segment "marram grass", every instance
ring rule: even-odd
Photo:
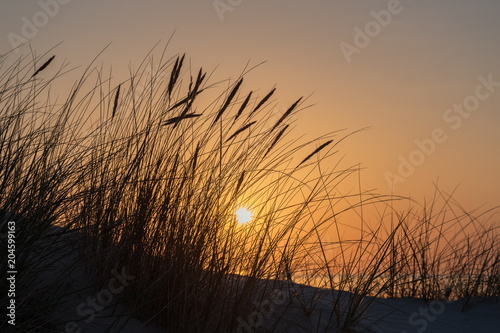
[[[202,68],[195,77],[189,77],[184,55],[165,60],[163,53],[159,63],[145,61],[125,82],[115,82],[90,65],[62,102],[52,102],[50,88],[66,70],[64,66],[57,71],[56,57],[37,59],[34,67],[26,57],[15,60],[0,56],[0,200],[2,231],[12,212],[19,218],[19,325],[17,329],[39,332],[62,327],[61,319],[53,316],[53,310],[63,305],[72,270],[83,269],[96,274],[96,291],[112,276],[112,271],[125,267],[135,279],[118,298],[134,316],[146,322],[153,321],[168,332],[236,332],[241,319],[247,317],[256,302],[281,289],[287,301],[257,330],[277,332],[292,303],[298,303],[307,317],[315,312],[315,303],[301,297],[304,284],[312,284],[332,291],[331,313],[320,313],[329,330],[346,331],[357,327],[375,297],[462,298],[466,309],[474,297],[499,297],[500,248],[497,225],[491,221],[485,228],[480,216],[475,218],[438,190],[432,203],[399,213],[390,205],[394,197],[340,191],[357,179],[359,168],[352,166],[343,168],[334,150],[351,133],[333,132],[306,143],[293,135],[294,115],[306,107],[301,97],[273,121],[270,99],[279,91],[275,88],[261,94],[248,90],[243,77],[230,81],[229,87],[207,104],[200,96],[213,96],[217,86],[210,85]],[[79,257],[67,274],[58,275],[47,287],[31,283],[55,263],[30,254],[45,248],[44,257],[51,253],[62,253],[69,235]],[[237,223],[235,212],[241,207],[252,209],[254,219],[246,224]],[[385,212],[371,219],[352,217],[370,206]],[[59,233],[49,232],[54,225],[63,227]],[[146,67],[156,69],[147,76]],[[0,325],[7,329],[5,317]],[[42,296],[44,307],[37,306]]]

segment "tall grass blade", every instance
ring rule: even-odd
[[[276,88],[273,88],[258,104],[252,111],[250,114],[250,117],[253,114],[263,106],[270,98],[274,93],[276,90]]]
[[[234,134],[229,137],[226,141],[227,142],[236,137],[236,136],[256,123],[256,121],[252,121],[252,122],[248,124],[237,130]]]
[[[234,197],[237,197],[238,194],[244,179],[245,173],[245,171],[243,171],[240,176],[238,180],[236,188],[234,193]]]
[[[296,168],[297,168],[303,164],[316,154],[320,152],[323,149],[329,145],[334,140],[330,140],[324,143],[316,149],[304,159],[303,158],[302,162],[298,164]]]
[[[235,117],[235,120],[237,120],[240,116],[248,104],[253,92],[250,92],[240,107]]]
[[[187,119],[196,118],[201,116],[201,114],[191,113],[193,114],[186,114],[184,115],[171,118],[163,122],[163,126],[175,124],[173,125],[176,126],[181,120]]]
[[[42,71],[48,67],[50,63],[54,60],[55,56],[54,54],[53,56],[46,61],[42,66],[38,68],[32,76],[31,78],[35,77],[36,76]]]
[[[118,100],[119,100],[121,84],[119,84],[115,95],[113,108],[112,115],[112,119],[115,116],[118,104]]]
[[[227,108],[228,107],[238,91],[243,81],[243,78],[241,78],[234,87],[231,91],[228,97],[223,105],[217,114],[212,124],[212,126],[219,120]]]
[[[275,137],[272,143],[264,155],[264,157],[266,157],[272,149],[277,143],[285,132],[288,129],[289,125],[286,125]]]
[[[301,97],[284,113],[276,123],[271,130],[272,133],[284,120],[285,120],[296,107],[298,104],[302,99],[302,97]]]

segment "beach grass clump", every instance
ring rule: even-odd
[[[46,79],[39,79],[55,57],[44,62],[37,58],[31,67],[31,62],[26,56],[12,61],[3,55],[0,59],[0,228],[3,251],[7,252],[7,244],[13,257],[10,261],[5,253],[2,257],[1,283],[3,304],[14,297],[16,304],[15,330],[28,332],[54,328],[60,323],[53,311],[68,292],[69,274],[63,270],[53,275],[53,263],[69,257],[66,240],[73,234],[72,225],[66,217],[73,204],[71,197],[78,183],[78,173],[81,169],[80,159],[83,152],[74,148],[80,138],[77,114],[69,107],[70,99],[61,106],[44,99],[52,81],[63,72],[63,68],[48,75]],[[8,271],[15,271],[15,289],[8,293],[11,288]],[[5,315],[1,322],[2,329],[9,327],[7,320],[14,319]],[[62,226],[61,221],[68,222]]]
[[[404,223],[391,245],[390,259],[387,263],[390,268],[391,287],[386,296],[393,297],[402,297],[421,298],[426,300],[441,299],[464,299],[466,308],[472,298],[484,298],[498,295],[500,290],[497,282],[499,266],[499,255],[500,241],[498,224],[493,220],[495,209],[488,210],[476,215],[466,211],[450,196],[437,189],[430,204],[424,205],[420,212],[409,212],[399,218]]]
[[[295,139],[289,140],[292,116],[300,107],[300,99],[291,105],[276,123],[268,123],[275,87],[261,97],[255,92],[243,92],[244,78],[238,78],[208,106],[199,106],[197,100],[202,93],[214,88],[206,84],[206,73],[201,69],[187,81],[183,81],[184,55],[151,65],[156,71],[147,78],[143,66],[127,80],[111,86],[111,79],[89,67],[71,89],[64,103],[53,103],[50,87],[64,70],[48,71],[57,59],[53,56],[30,69],[24,57],[5,69],[2,93],[2,209],[23,216],[23,224],[31,231],[19,233],[31,238],[25,241],[19,238],[17,246],[30,253],[51,227],[58,225],[78,234],[77,243],[82,255],[82,266],[97,276],[97,290],[111,275],[111,271],[125,267],[130,274],[137,277],[120,297],[141,319],[157,321],[163,328],[183,331],[234,330],[254,299],[272,290],[272,282],[263,287],[259,281],[280,276],[284,270],[290,275],[292,263],[321,225],[310,226],[307,222],[308,209],[325,189],[324,178],[301,179],[294,176],[315,163],[304,163],[320,153],[326,145],[314,150],[315,141],[298,144]],[[244,225],[236,221],[234,213],[240,207],[251,208],[254,216],[252,221]],[[308,157],[301,163],[293,156],[300,151]],[[331,144],[333,133],[317,139]],[[62,276],[54,283],[64,285]],[[37,266],[30,262],[25,267]],[[32,271],[29,276],[40,276]]]
[[[330,221],[325,217],[313,225],[309,216],[313,206],[326,201],[322,198],[332,184],[326,175],[304,178],[299,175],[315,164],[313,158],[328,151],[327,146],[333,143],[333,134],[319,138],[316,149],[313,142],[298,144],[295,139],[287,139],[291,131],[291,116],[301,105],[301,98],[292,104],[275,123],[269,124],[270,100],[276,90],[272,89],[261,98],[249,99],[243,77],[236,78],[208,107],[197,105],[198,97],[214,88],[205,82],[206,74],[201,68],[183,87],[180,80],[184,55],[157,66],[155,74],[146,82],[130,80],[119,84],[121,94],[109,92],[104,98],[112,108],[97,126],[86,164],[90,166],[82,178],[76,219],[79,228],[87,233],[88,244],[92,244],[89,256],[94,256],[104,281],[111,267],[125,267],[138,277],[127,289],[128,300],[143,314],[153,314],[163,327],[173,331],[234,330],[257,296],[272,291],[274,283],[270,281],[264,289],[260,280],[276,278],[304,256],[308,245],[316,236],[315,230],[323,230]],[[243,225],[236,220],[235,213],[240,206],[253,210],[253,221]],[[143,68],[130,76],[138,79]],[[307,156],[301,160],[294,156],[301,153]]]
[[[298,98],[276,117],[275,87],[263,92],[248,89],[244,75],[217,85],[210,84],[206,70],[187,68],[184,54],[167,59],[162,52],[158,60],[151,56],[120,82],[93,65],[87,67],[60,103],[50,89],[66,71],[65,65],[56,70],[57,57],[45,55],[31,66],[27,57],[10,62],[6,56],[0,57],[0,204],[3,234],[6,220],[17,219],[16,244],[19,249],[19,319],[26,331],[62,328],[65,319],[54,314],[71,297],[79,297],[71,284],[74,272],[83,271],[94,276],[93,291],[102,290],[117,272],[126,271],[132,278],[115,298],[127,307],[126,320],[136,317],[147,323],[152,321],[168,332],[236,332],[244,327],[259,331],[284,331],[288,320],[299,312],[320,331],[357,329],[377,297],[436,299],[464,299],[464,310],[477,299],[499,295],[499,231],[494,223],[483,224],[485,216],[473,217],[438,190],[430,204],[400,212],[391,205],[396,198],[360,190],[358,165],[341,167],[342,158],[337,155],[341,142],[355,132],[335,131],[305,143],[294,135],[294,115],[307,107],[303,98]],[[256,307],[277,300],[265,321],[249,323]],[[252,210],[252,221],[240,223],[234,213],[241,208]],[[54,265],[71,257],[73,261],[64,272],[49,274]],[[370,218],[363,212],[371,207],[384,213]],[[91,319],[80,317],[80,323]]]

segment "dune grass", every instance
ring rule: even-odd
[[[306,283],[330,290],[333,300],[329,313],[321,313],[324,330],[348,331],[357,327],[375,297],[406,297],[426,299],[463,299],[464,310],[475,302],[475,298],[498,297],[500,286],[500,248],[497,224],[486,219],[488,211],[474,217],[438,190],[431,203],[399,212],[392,207],[393,197],[353,191],[342,195],[338,189],[358,179],[359,166],[343,167],[337,153],[343,140],[353,133],[338,130],[306,143],[293,134],[294,115],[307,107],[301,97],[274,119],[276,87],[264,92],[248,91],[243,75],[216,85],[209,84],[207,73],[199,68],[192,77],[184,55],[167,59],[162,52],[158,61],[146,60],[121,83],[89,65],[63,102],[54,101],[51,87],[67,69],[54,70],[58,59],[47,55],[33,61],[26,57],[12,61],[8,56],[0,57],[0,205],[2,212],[2,234],[10,213],[17,219],[18,277],[18,326],[27,331],[53,330],[63,325],[51,313],[59,306],[64,306],[65,287],[71,280],[71,270],[47,283],[36,282],[53,263],[39,259],[61,251],[68,236],[81,254],[74,266],[96,274],[98,291],[112,276],[112,271],[126,270],[135,278],[118,297],[131,311],[129,316],[156,323],[168,332],[236,332],[258,303],[280,290],[285,302],[265,323],[254,324],[253,330],[277,331],[290,306],[297,303],[306,317],[314,314],[317,300],[303,296]],[[253,210],[254,220],[244,225],[237,222],[234,213],[241,206]],[[377,207],[381,213],[374,220],[363,217],[365,207]],[[356,220],[345,221],[345,215],[361,212]],[[357,232],[345,234],[346,224]],[[4,284],[6,269],[1,269]],[[4,318],[0,327],[8,327]]]

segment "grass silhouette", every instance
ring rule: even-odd
[[[50,88],[66,71],[65,65],[55,71],[54,55],[43,63],[48,54],[32,62],[26,56],[13,61],[6,55],[0,57],[0,184],[1,232],[6,234],[6,221],[16,219],[18,329],[39,332],[60,329],[65,319],[54,314],[54,309],[65,306],[66,299],[79,293],[70,290],[72,273],[82,269],[95,275],[94,291],[103,288],[115,272],[125,268],[135,279],[116,297],[130,310],[124,317],[153,321],[168,332],[236,332],[258,303],[271,299],[276,289],[283,293],[284,301],[254,330],[281,331],[296,307],[309,318],[320,300],[310,297],[308,284],[322,287],[331,293],[330,312],[319,314],[317,329],[347,332],[358,327],[375,297],[406,297],[426,299],[464,299],[464,310],[478,297],[498,297],[500,286],[500,250],[497,224],[485,224],[482,219],[462,210],[450,197],[437,190],[434,199],[419,211],[417,205],[401,213],[392,208],[394,197],[362,193],[338,194],[337,187],[359,174],[358,166],[342,168],[336,154],[339,144],[352,133],[336,131],[305,143],[292,135],[293,115],[305,108],[301,97],[272,123],[274,88],[261,97],[254,91],[248,92],[243,75],[234,80],[212,101],[199,103],[200,97],[218,87],[208,84],[207,73],[200,69],[194,77],[187,74],[184,54],[167,60],[163,52],[159,62],[145,60],[127,81],[115,83],[90,64],[62,103],[51,102]],[[382,210],[375,224],[360,216],[357,237],[345,236],[342,216],[371,206]],[[252,207],[253,220],[244,225],[237,223],[234,213],[242,206]],[[64,273],[49,274],[52,265],[70,256],[76,256]],[[6,269],[2,269],[2,283],[6,282]],[[333,235],[333,241],[325,241],[325,234]],[[75,249],[68,253],[68,241]],[[148,77],[146,67],[154,69]],[[4,317],[1,328],[8,327]]]

